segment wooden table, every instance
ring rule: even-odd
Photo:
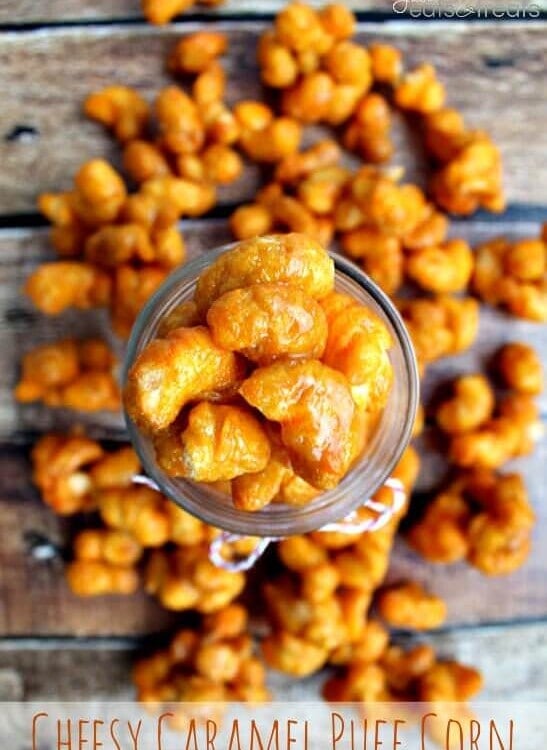
[[[38,343],[66,334],[107,333],[106,319],[100,314],[71,312],[51,320],[39,315],[21,294],[21,283],[36,265],[52,256],[43,220],[36,214],[35,201],[38,192],[67,188],[78,165],[88,157],[104,155],[120,161],[114,145],[98,126],[81,117],[81,99],[91,90],[116,81],[134,86],[150,96],[167,81],[163,68],[166,51],[180,34],[206,24],[224,29],[230,38],[228,99],[232,101],[260,93],[253,52],[257,37],[280,1],[230,0],[216,12],[188,14],[176,24],[156,29],[143,23],[136,0],[0,0],[0,377],[0,698],[49,698],[122,697],[129,695],[128,667],[134,651],[179,621],[142,595],[84,601],[70,595],[57,564],[38,562],[29,555],[27,534],[32,531],[62,543],[67,528],[42,506],[29,480],[28,444],[40,431],[70,426],[73,415],[36,406],[17,407],[10,398],[21,354]],[[454,223],[452,231],[474,242],[503,232],[518,236],[534,233],[547,217],[547,22],[543,20],[417,21],[393,13],[386,0],[354,0],[360,18],[359,39],[392,41],[402,48],[410,65],[427,59],[436,65],[454,106],[460,108],[472,126],[489,130],[503,151],[509,208],[504,217],[480,216]],[[400,542],[393,558],[389,578],[416,577],[447,598],[450,614],[448,627],[430,638],[441,651],[482,667],[486,675],[485,699],[547,699],[547,510],[546,481],[547,443],[544,439],[533,456],[516,463],[525,474],[539,519],[533,554],[527,566],[509,578],[486,579],[468,566],[436,567],[425,565]],[[439,362],[423,385],[427,394],[437,381],[465,368],[469,373],[482,365],[503,340],[524,339],[547,352],[547,327],[511,319],[497,311],[483,311],[479,340],[470,353]],[[211,218],[181,223],[191,254],[224,242],[229,237],[225,218],[231,206],[252,196],[258,172],[248,167],[243,180],[222,190],[220,203]],[[406,165],[408,179],[423,180],[423,165],[412,155],[402,123],[396,123],[397,163]],[[120,418],[94,415],[81,420],[93,436],[117,440],[124,436]],[[427,433],[421,441],[428,451],[419,485],[423,491],[434,487],[445,469],[441,458],[429,443]],[[304,685],[276,677],[272,680],[285,697],[313,697],[313,681]],[[503,8],[503,0],[489,0],[489,9]],[[545,420],[547,401],[543,396],[542,415]]]

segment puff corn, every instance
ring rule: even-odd
[[[373,313],[347,296],[333,293],[334,263],[316,240],[303,234],[294,233],[246,239],[218,257],[198,278],[193,298],[170,311],[160,325],[159,336],[143,349],[130,368],[124,395],[127,412],[140,429],[151,436],[159,464],[168,474],[204,482],[229,481],[233,500],[240,509],[257,510],[274,501],[295,504],[310,502],[320,491],[337,486],[366,445],[375,419],[384,407],[392,384],[392,368],[388,353],[393,343],[386,327]],[[307,168],[293,162],[291,169]]]

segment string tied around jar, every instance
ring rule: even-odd
[[[360,507],[338,522],[330,523],[320,528],[318,532],[333,532],[352,535],[375,532],[383,527],[402,510],[406,501],[406,493],[402,482],[394,477],[389,477],[382,486],[391,490],[392,502],[388,505],[369,498]],[[211,542],[209,549],[209,559],[217,568],[232,572],[245,572],[254,566],[272,542],[279,541],[282,537],[261,537],[251,551],[242,555],[235,550],[233,558],[227,558],[224,554],[227,545],[235,545],[249,536],[223,531]],[[139,474],[133,476],[133,483],[144,485],[161,493],[161,489],[156,482],[145,475]],[[373,514],[366,518],[360,518],[360,510],[366,510]]]
[[[402,510],[406,501],[406,494],[403,484],[397,479],[390,476],[382,486],[390,489],[392,493],[392,503],[388,505],[369,498],[360,507],[338,522],[330,523],[317,530],[319,532],[333,532],[351,535],[358,535],[377,531],[383,527],[396,515]],[[226,559],[222,553],[226,545],[234,544],[247,537],[227,532],[221,532],[212,542],[209,549],[209,558],[216,567],[232,572],[244,572],[253,567],[272,542],[280,541],[280,537],[262,537],[251,552],[243,556],[237,556],[233,559]],[[364,509],[371,511],[373,515],[364,519],[359,519],[359,511]]]

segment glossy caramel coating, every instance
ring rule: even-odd
[[[196,287],[195,300],[199,310],[206,311],[214,301],[227,292],[253,284],[275,282],[294,284],[312,297],[320,298],[332,290],[334,283],[334,264],[324,249],[315,241],[301,234],[294,233],[286,235],[272,235],[243,241],[238,246],[222,255],[201,275]]]
[[[367,309],[348,296],[334,291],[320,302],[327,316],[329,333],[323,361],[345,375],[352,388],[353,398],[362,410],[376,411],[384,406],[392,383],[393,373],[388,353],[392,343],[391,335],[381,320]]]
[[[351,442],[348,438],[355,412],[355,406],[347,380],[342,374],[316,360],[277,363],[257,370],[241,385],[240,394],[267,418],[281,424],[281,438],[288,451],[295,471],[304,479],[317,488],[327,489],[336,485],[348,469],[351,459]]]
[[[154,340],[140,353],[130,370],[124,398],[125,406],[130,417],[144,430],[150,432],[164,429],[170,425],[186,403],[208,392],[222,390],[234,385],[242,375],[241,363],[234,354],[217,347],[206,327],[179,328],[172,331],[163,339]]]
[[[249,359],[260,364],[268,364],[279,358],[321,358],[327,339],[327,324],[326,317],[319,303],[298,288],[282,283],[266,283],[253,285],[226,293],[212,304],[207,314],[207,321],[216,344],[224,349],[239,352]]]
[[[270,445],[266,432],[255,416],[245,407],[213,404],[203,401],[192,409],[188,416],[188,425],[180,435],[173,435],[168,443],[160,440],[156,444],[156,454],[158,463],[175,476],[184,476],[199,482],[213,482],[230,480],[240,475],[263,470],[270,459]],[[163,463],[162,450],[166,449],[167,463]],[[174,454],[177,458],[176,465],[173,461]]]

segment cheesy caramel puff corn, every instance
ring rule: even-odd
[[[119,388],[113,370],[115,358],[105,342],[99,339],[80,341],[68,339],[37,347],[24,355],[22,362],[22,376],[14,391],[15,398],[20,402],[42,401],[49,406],[62,406],[84,411],[109,410],[117,410],[121,403]]]
[[[158,329],[158,338],[148,343],[131,365],[124,395],[127,414],[152,440],[159,465],[168,475],[200,482],[228,482],[234,504],[240,509],[258,510],[271,502],[303,504],[338,484],[364,449],[392,386],[391,337],[385,325],[370,310],[348,296],[334,293],[334,263],[316,240],[300,233],[249,238],[219,256],[197,279],[193,300],[185,301],[168,312]],[[305,171],[316,162],[317,152],[284,163],[285,174]]]

